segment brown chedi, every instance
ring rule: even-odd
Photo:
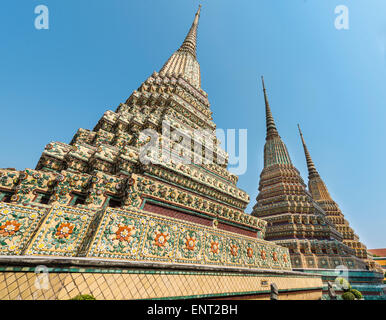
[[[314,201],[298,171],[292,163],[286,146],[279,135],[272,115],[263,79],[263,86],[265,102],[267,131],[264,152],[264,168],[260,176],[259,191],[256,204],[253,208],[252,215],[266,220],[267,224],[265,239],[289,248],[293,267],[301,269],[314,268],[333,269],[339,265],[344,265],[351,269],[365,268],[364,262],[355,256],[355,251],[343,242],[343,236],[327,218],[323,209]]]
[[[298,126],[299,132],[303,145],[308,171],[308,188],[313,198],[325,212],[328,219],[333,223],[335,227],[343,236],[343,243],[353,249],[357,257],[364,260],[368,265],[370,269],[377,269],[377,263],[369,257],[366,246],[360,242],[358,236],[350,226],[348,221],[345,218],[337,203],[332,199],[326,186],[319,174],[311,157],[299,125]]]

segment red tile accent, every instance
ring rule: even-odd
[[[231,232],[236,233],[247,236],[255,238],[257,237],[257,232],[255,231],[248,230],[244,229],[234,226],[220,222],[218,226],[218,228],[223,230]]]
[[[204,218],[202,217],[196,216],[179,211],[172,209],[164,207],[150,203],[145,203],[144,210],[147,211],[166,216],[186,221],[203,225],[207,226],[211,226],[212,224],[212,220],[208,218]]]
[[[163,207],[162,206],[150,203],[145,203],[143,210],[150,212],[186,221],[206,226],[212,226],[212,219],[198,216],[179,211],[174,209]],[[255,238],[257,237],[257,232],[252,231],[244,229],[221,222],[217,225],[219,229]]]

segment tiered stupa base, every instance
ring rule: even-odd
[[[7,232],[6,239],[1,245],[0,268],[0,299],[70,299],[80,294],[90,294],[99,299],[189,299],[198,298],[269,299],[270,283],[278,285],[280,299],[320,299],[322,294],[322,284],[320,276],[293,272],[287,249],[258,238],[185,221],[140,210],[116,209],[96,210],[62,206],[44,206],[12,205],[0,202],[0,213],[2,233]]]

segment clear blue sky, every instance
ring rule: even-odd
[[[363,1],[333,0],[204,0],[199,29],[198,59],[201,65],[203,87],[209,94],[215,121],[219,128],[248,128],[248,172],[239,178],[239,186],[251,195],[250,212],[258,192],[258,182],[263,163],[263,148],[265,140],[265,126],[263,100],[259,76],[264,74],[272,110],[280,134],[287,145],[294,164],[307,180],[305,160],[296,125],[300,123],[314,161],[334,198],[357,233],[369,248],[386,247],[385,140],[386,62],[386,2],[382,0]],[[45,145],[51,141],[69,142],[79,127],[92,129],[107,108],[115,110],[154,70],[158,70],[180,44],[188,31],[199,2],[195,0],[103,0],[97,1],[17,0],[3,0],[0,13],[0,105],[1,109],[0,142],[0,167],[34,168]],[[34,7],[40,4],[47,5],[50,11],[50,30],[34,29]],[[336,30],[334,8],[341,4],[347,5],[350,11],[350,30]]]

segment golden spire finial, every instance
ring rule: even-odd
[[[268,99],[263,76],[261,76],[263,88],[265,102],[266,114],[266,119],[267,135],[266,139],[267,139],[273,136],[278,136],[278,132],[271,112]]]
[[[200,3],[197,13],[196,11],[196,14],[194,22],[196,24],[198,24],[201,10],[202,6]]]
[[[301,130],[300,126],[298,123],[298,128],[302,142],[306,159],[309,174],[309,178],[317,176],[319,176],[311,157],[307,147]]]

